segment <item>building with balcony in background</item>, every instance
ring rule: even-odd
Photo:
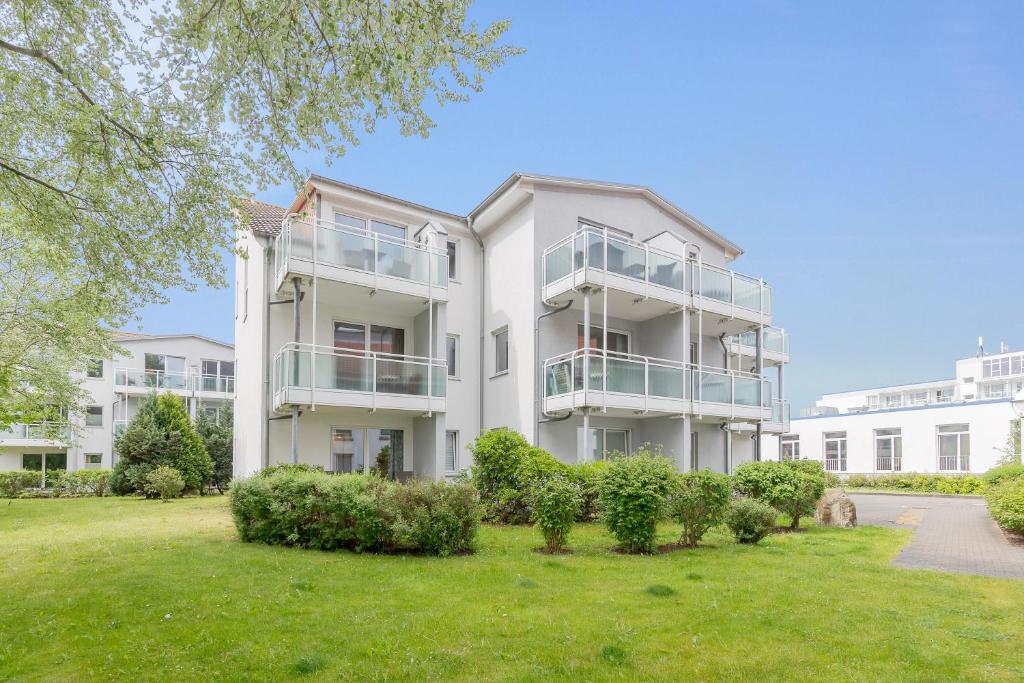
[[[633,452],[645,444],[657,445],[682,470],[704,467],[730,472],[739,462],[759,457],[766,444],[788,429],[789,411],[784,399],[784,368],[789,359],[788,337],[773,325],[773,290],[763,280],[729,270],[728,265],[742,253],[740,248],[647,187],[515,173],[464,217],[318,176],[309,177],[301,194],[286,208],[249,200],[243,207],[248,228],[238,234],[244,250],[237,260],[236,345],[241,368],[236,405],[236,475],[243,476],[278,462],[308,462],[339,472],[359,471],[386,460],[392,476],[442,479],[473,464],[467,446],[484,430],[509,426],[566,462],[600,459],[613,451]]]
[[[984,472],[994,466],[1002,456],[1012,425],[1018,419],[1010,401],[1024,390],[1024,352],[1010,352],[1003,344],[999,353],[986,355],[980,338],[977,356],[956,360],[954,377],[950,379],[823,395],[814,407],[792,421],[790,431],[780,439],[780,452],[770,457],[814,459],[822,461],[827,470],[837,473],[878,474],[904,472],[956,474]]]
[[[184,400],[193,419],[201,410],[216,415],[226,403],[233,400],[235,377],[234,349],[232,345],[195,335],[155,335],[119,332],[114,339],[126,352],[112,359],[94,359],[82,376],[82,385],[90,399],[84,414],[73,414],[67,422],[59,424],[15,424],[0,433],[0,469],[73,470],[84,468],[111,468],[116,461],[114,439],[136,413],[140,401],[153,392],[171,392]]]

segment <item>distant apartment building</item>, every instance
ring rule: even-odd
[[[724,471],[758,456],[763,444],[788,429],[788,406],[784,400],[784,367],[789,359],[788,337],[773,325],[773,290],[763,280],[729,270],[728,264],[742,254],[740,248],[647,187],[515,173],[464,217],[319,176],[310,176],[302,193],[286,208],[253,201],[244,206],[252,228],[239,234],[246,255],[237,259],[236,345],[240,368],[236,405],[236,475],[243,476],[278,462],[308,462],[336,472],[359,471],[386,459],[392,475],[442,479],[473,464],[467,447],[482,431],[509,426],[566,462],[600,459],[612,451],[633,452],[645,444],[657,445],[682,470],[704,466]]]
[[[33,424],[15,424],[0,433],[0,470],[23,469],[50,471],[57,469],[110,468],[116,461],[114,439],[137,412],[140,401],[153,392],[170,392],[184,399],[193,418],[200,410],[216,415],[225,404],[233,399],[235,378],[234,350],[232,345],[195,335],[154,335],[119,332],[114,339],[127,353],[112,359],[96,359],[90,363],[82,379],[82,386],[90,397],[84,414],[72,414],[65,423]]]
[[[979,341],[978,355],[955,361],[955,376],[950,379],[823,395],[806,414],[792,420],[790,431],[780,438],[780,456],[784,459],[797,458],[821,460],[827,470],[838,473],[875,473],[910,472],[958,474],[983,472],[994,466],[1002,455],[1012,424],[1018,418],[1010,401],[1024,390],[1024,352],[1009,352],[1004,348],[998,354],[985,354]]]

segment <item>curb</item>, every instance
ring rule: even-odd
[[[984,495],[970,494],[958,494],[919,492],[887,491],[872,491],[855,489],[851,490],[841,488],[833,490],[841,490],[850,495],[888,496],[921,497],[936,497],[943,498],[964,499],[985,500]]]

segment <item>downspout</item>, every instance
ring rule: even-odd
[[[479,344],[479,379],[478,384],[479,388],[478,409],[478,434],[482,434],[484,430],[485,378],[485,300],[486,278],[486,252],[484,243],[480,235],[473,227],[473,216],[467,216],[467,226],[480,249],[481,258],[480,273],[481,282],[480,289],[479,318],[480,337]]]
[[[534,335],[534,359],[539,377],[535,389],[535,425],[534,446],[539,447],[539,440],[540,424],[547,422],[554,422],[566,420],[573,415],[573,409],[564,416],[542,420],[542,413],[541,406],[543,398],[542,393],[544,380],[543,369],[540,362],[539,337],[540,320],[544,318],[565,311],[572,306],[574,300],[570,299],[565,305],[549,310],[538,315],[535,320]]]
[[[720,429],[725,433],[725,464],[726,474],[732,474],[732,440],[731,431],[727,422],[720,423]]]

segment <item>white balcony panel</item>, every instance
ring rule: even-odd
[[[0,446],[17,448],[62,448],[66,447],[70,438],[70,432],[66,425],[60,425],[41,423],[18,423],[10,425],[7,429],[0,430]]]

